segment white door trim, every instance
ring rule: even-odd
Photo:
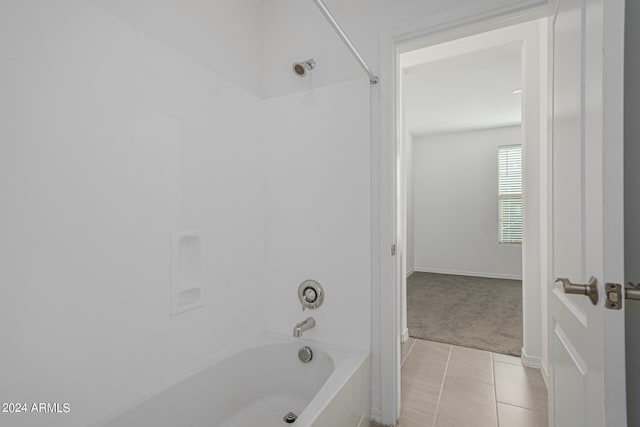
[[[616,184],[624,181],[624,68],[617,65],[624,63],[624,47],[625,31],[619,27],[618,23],[625,22],[625,0],[613,0],[604,14],[603,58],[605,78],[603,80],[603,93],[604,103],[603,126],[609,148],[605,153],[602,163],[615,166],[607,168],[604,180],[604,204],[608,217],[617,218],[618,223],[624,223],[624,189]],[[625,366],[625,352],[620,352],[615,343],[626,341],[624,328],[606,332],[605,337],[606,344],[613,343],[612,345],[605,345],[605,360],[615,361],[605,366],[605,395],[610,402],[616,403],[606,405],[606,425],[627,425],[627,410],[626,389],[618,386],[626,381],[625,370],[608,369],[612,366]],[[603,268],[606,280],[625,284],[624,269],[624,257],[607,257]],[[605,221],[603,248],[604,253],[615,253],[616,248],[624,238],[624,230],[619,227],[609,227],[610,222]],[[605,326],[614,324],[616,313],[605,311]]]

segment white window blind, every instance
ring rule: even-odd
[[[520,145],[511,145],[509,146],[500,146],[498,150],[499,178],[498,202],[499,204],[499,243],[522,243],[522,149]]]

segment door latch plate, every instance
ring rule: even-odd
[[[605,307],[609,309],[616,310],[620,310],[622,307],[622,285],[615,283],[605,283]]]

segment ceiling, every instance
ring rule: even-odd
[[[403,73],[402,88],[403,111],[406,129],[414,136],[507,126],[521,123],[521,94],[514,94],[513,90],[521,88],[521,43],[508,43],[466,53],[462,50],[449,49],[445,46],[440,45],[401,55],[401,65]]]

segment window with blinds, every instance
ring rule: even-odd
[[[512,145],[508,146],[500,146],[498,150],[499,181],[498,190],[499,218],[499,243],[522,243],[522,147],[519,145]]]

